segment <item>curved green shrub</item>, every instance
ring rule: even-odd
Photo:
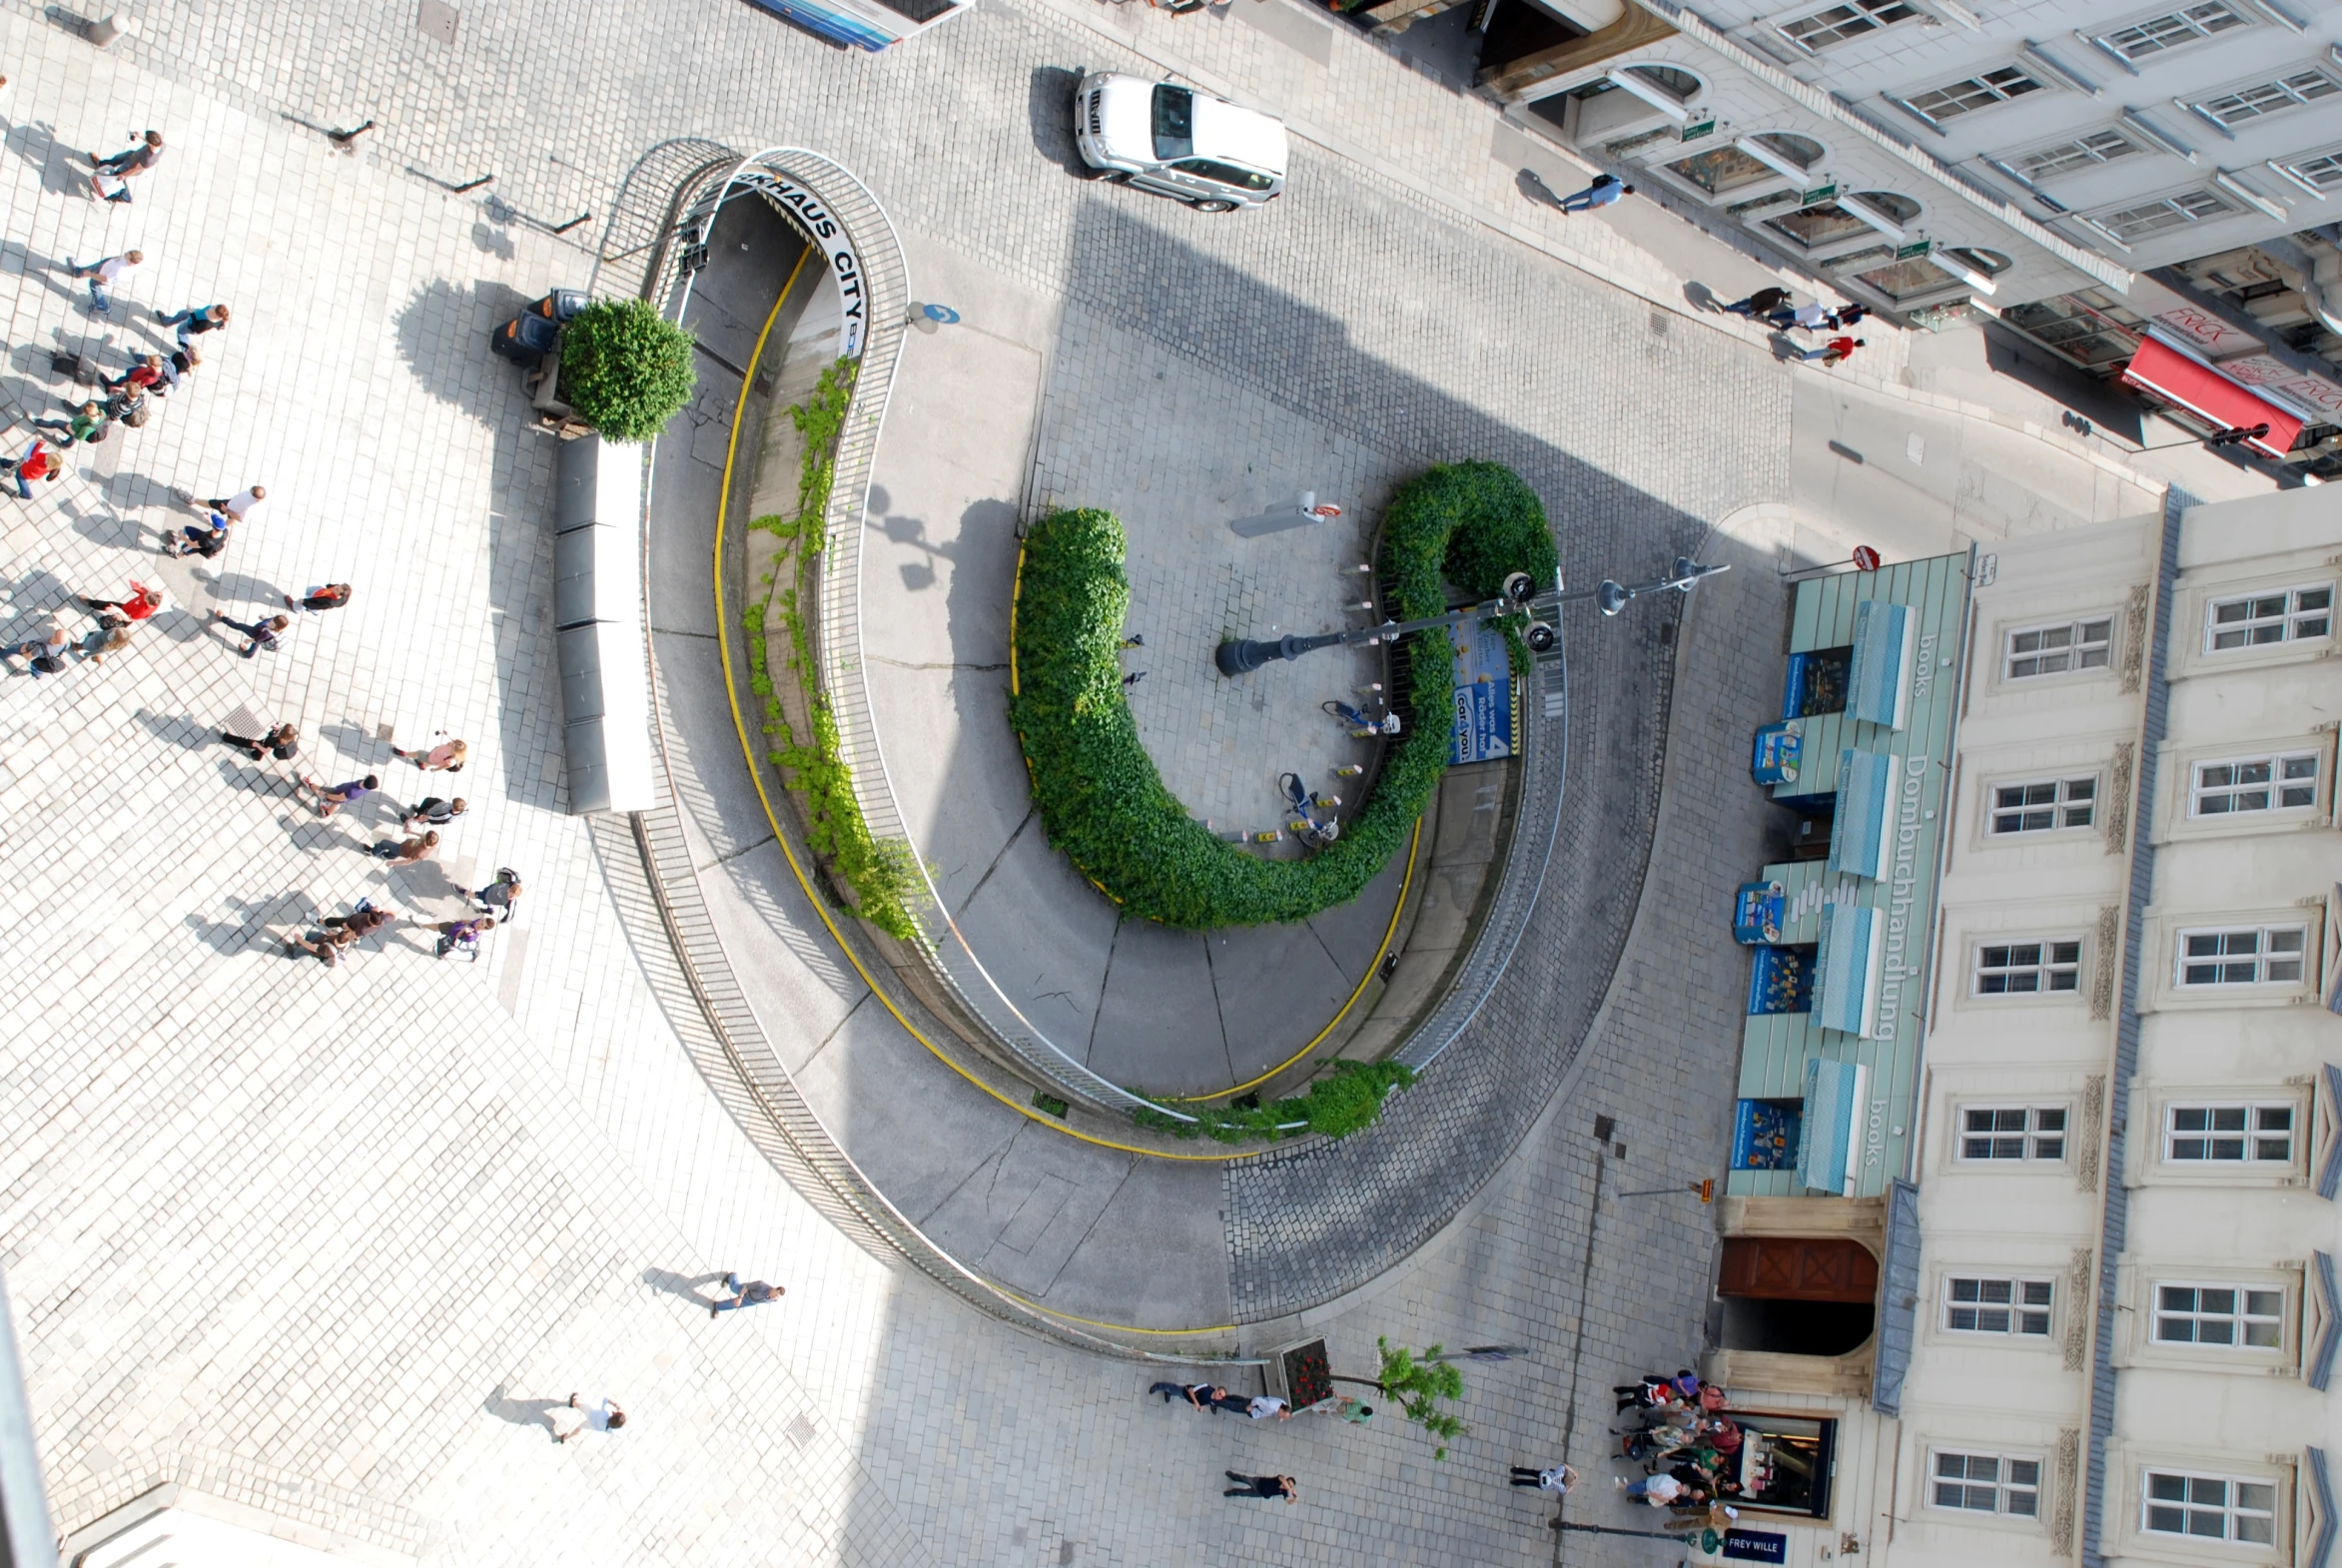
[[[1147,1107],[1134,1112],[1135,1122],[1186,1141],[1205,1135],[1220,1143],[1234,1143],[1251,1136],[1275,1141],[1311,1133],[1336,1140],[1377,1123],[1387,1093],[1410,1086],[1416,1076],[1409,1068],[1392,1061],[1369,1063],[1336,1059],[1331,1074],[1310,1084],[1305,1095],[1258,1105],[1220,1107],[1186,1104],[1195,1121],[1184,1122]]]
[[[580,419],[615,441],[638,442],[654,436],[691,395],[695,386],[694,339],[690,332],[666,321],[644,300],[631,299],[590,304],[567,324],[562,335],[559,393]]]
[[[1055,512],[1029,530],[1021,572],[1014,644],[1018,687],[1010,712],[1028,761],[1035,799],[1050,840],[1128,913],[1186,930],[1298,920],[1356,897],[1401,845],[1445,770],[1453,659],[1439,632],[1412,634],[1395,659],[1394,678],[1422,719],[1394,744],[1370,797],[1334,844],[1307,861],[1269,861],[1255,857],[1205,831],[1165,787],[1126,704],[1118,652],[1129,604],[1123,527],[1105,510]],[[1394,498],[1384,527],[1384,569],[1398,619],[1436,614],[1444,607],[1443,572],[1476,596],[1490,596],[1511,569],[1550,582],[1557,560],[1536,495],[1516,474],[1491,462],[1433,467]]]

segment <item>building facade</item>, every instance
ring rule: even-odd
[[[1790,708],[1808,706],[1801,739],[1842,741],[1827,859],[1784,860],[1752,887],[1819,885],[1825,909],[1902,908],[1912,926],[1899,965],[1864,943],[1867,984],[1901,980],[1898,1039],[1878,1039],[1885,1001],[1849,1009],[1844,956],[1822,951],[1809,991],[1773,979],[1807,932],[1792,892],[1770,935],[1744,895],[1739,934],[1756,927],[1741,1127],[1719,1219],[1726,1236],[1717,1346],[1707,1366],[1757,1422],[1804,1422],[1828,1462],[1799,1510],[1754,1497],[1739,1523],[1791,1562],[1886,1556],[1950,1568],[1983,1562],[2330,1565],[2339,1526],[2326,1460],[2342,1431],[2327,1391],[2342,1333],[2334,1257],[2342,1238],[2342,839],[2335,834],[2333,776],[2342,682],[2332,604],[2342,584],[2342,500],[2311,488],[1999,542],[1972,555],[1804,585],[1791,637]],[[1935,682],[1950,723],[1931,732],[1918,694],[1858,689],[1827,725],[1799,693],[1805,626],[1864,602],[1905,604],[1914,630],[1957,609],[1959,648]],[[1893,830],[1911,865],[1878,859],[1860,770],[1866,749],[1924,782],[1898,798]],[[1791,797],[1782,833],[1809,858],[1811,804]],[[1797,1099],[1783,1095],[1782,1039],[1806,1062]],[[1956,561],[1965,592],[1929,588],[1927,576]],[[1806,1006],[1791,1037],[1763,1009]],[[1760,779],[1783,759],[1760,735]],[[1871,1069],[1849,1085],[1828,1063]]]

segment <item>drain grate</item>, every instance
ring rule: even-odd
[[[810,1418],[801,1411],[787,1425],[784,1434],[793,1447],[802,1450],[807,1446],[816,1434],[816,1427]]]
[[[459,16],[454,7],[441,0],[419,0],[417,27],[420,33],[451,46],[455,41]]]

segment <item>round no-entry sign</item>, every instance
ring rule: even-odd
[[[1852,560],[1857,569],[1864,572],[1876,571],[1882,565],[1882,557],[1876,549],[1867,545],[1859,545],[1853,551]]]

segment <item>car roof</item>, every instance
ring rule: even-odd
[[[1280,178],[1286,173],[1288,155],[1287,132],[1280,120],[1197,92],[1194,96],[1193,142],[1195,155],[1235,162]]]

